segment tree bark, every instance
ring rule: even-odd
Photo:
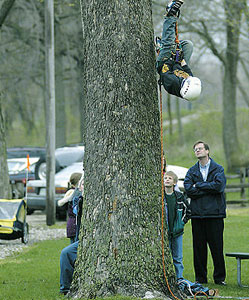
[[[226,17],[226,23],[227,43],[226,52],[225,56],[226,60],[224,71],[223,86],[223,141],[226,158],[227,163],[228,171],[232,171],[236,167],[240,166],[243,162],[240,149],[239,142],[237,134],[236,113],[236,104],[237,72],[239,53],[239,41],[241,20],[242,8],[241,3],[235,2],[229,0],[225,0],[224,5]]]
[[[1,7],[0,12],[0,29],[3,24],[7,16],[13,5],[15,1],[16,0],[5,0]]]
[[[5,134],[4,121],[2,109],[1,100],[1,94],[0,97],[0,198],[7,199],[11,198],[11,193],[9,181],[8,167],[7,162],[6,143],[5,138]]]
[[[0,198],[4,198],[8,199],[11,198],[11,191],[9,181],[9,177],[7,161],[6,145],[5,134],[5,130],[3,114],[2,109],[2,98],[1,100],[2,95],[0,93]],[[16,0],[6,0],[2,5],[0,11],[0,30],[2,26],[15,1]]]
[[[160,166],[160,136],[157,86],[155,70],[155,57],[153,43],[153,34],[151,4],[151,0],[109,2],[108,6],[101,0],[83,0],[81,4],[84,42],[86,46],[83,51],[86,88],[86,141],[84,162],[85,180],[83,211],[79,248],[71,291],[71,295],[78,297],[91,298],[117,294],[143,297],[146,291],[156,291],[164,295],[169,295],[163,274],[161,247],[161,204],[160,199],[161,189]],[[167,241],[166,229],[164,231],[166,266],[166,272],[171,288],[175,291],[175,276]]]

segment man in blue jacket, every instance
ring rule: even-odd
[[[224,168],[218,164],[211,158],[209,156],[209,146],[202,141],[198,141],[193,145],[194,152],[198,160],[198,162],[188,170],[184,182],[185,191],[191,199],[191,217],[193,242],[195,278],[200,283],[207,283],[207,245],[209,246],[213,260],[214,268],[213,276],[215,284],[226,285],[225,281],[226,272],[223,251],[223,242],[224,220],[226,216],[226,204],[224,192],[226,181],[224,173]]]

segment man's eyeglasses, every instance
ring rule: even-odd
[[[195,147],[194,152],[200,151],[204,149],[204,147],[198,147],[200,148],[196,148]]]

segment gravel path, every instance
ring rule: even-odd
[[[11,255],[16,252],[20,252],[31,245],[37,242],[45,240],[57,239],[62,238],[66,236],[66,222],[57,221],[56,223],[61,225],[65,228],[59,229],[52,229],[46,225],[46,215],[40,212],[35,212],[35,213],[27,217],[27,221],[29,225],[29,241],[26,245],[21,242],[21,239],[13,240],[0,240],[0,260],[6,257]]]

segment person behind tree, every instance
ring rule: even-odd
[[[183,260],[182,247],[184,227],[190,217],[189,205],[186,198],[184,197],[183,193],[174,190],[174,186],[176,185],[178,179],[176,174],[171,171],[167,171],[164,175],[164,201],[166,212],[166,217],[168,228],[168,232],[169,244],[171,251],[177,279],[183,278]]]
[[[197,99],[201,92],[201,82],[199,78],[193,76],[193,74],[188,64],[193,51],[193,45],[191,41],[184,40],[180,41],[176,41],[176,26],[177,20],[180,14],[180,8],[184,1],[185,0],[171,0],[166,8],[166,12],[164,22],[163,24],[162,39],[157,40],[159,44],[157,51],[158,55],[156,65],[157,70],[160,76],[160,80],[165,89],[168,93],[190,101]]]
[[[67,237],[70,238],[70,242],[71,244],[75,242],[76,240],[76,217],[74,213],[73,212],[72,201],[72,197],[74,193],[75,189],[75,188],[79,182],[80,178],[81,180],[82,173],[72,173],[70,177],[70,179],[68,183],[68,190],[64,196],[63,198],[58,201],[58,206],[60,207],[64,205],[67,205],[67,216],[68,214],[67,223]]]
[[[84,186],[84,176],[83,174],[78,184],[78,188],[76,189],[72,198],[73,206],[73,212],[76,216],[76,241],[63,249],[60,256],[60,293],[66,295],[68,294],[72,280],[73,276],[75,262],[77,257],[77,252],[79,241],[78,239],[81,222],[82,213],[82,209],[83,195],[82,197]]]

